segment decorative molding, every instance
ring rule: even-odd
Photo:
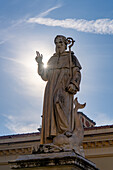
[[[10,155],[13,155],[20,154],[18,155],[22,154],[20,155],[31,154],[32,152],[32,147],[25,147],[27,148],[22,148],[10,149],[4,150],[0,150],[0,156],[1,156],[8,155],[6,156]]]
[[[93,141],[83,142],[83,147],[84,149],[97,148],[109,147],[113,146],[113,140],[105,140],[103,141]]]
[[[103,141],[93,141],[83,142],[83,149],[89,149],[98,148],[109,147],[113,146],[113,140],[105,140]],[[3,149],[5,150],[0,150],[0,156],[3,156],[8,155],[6,156],[11,155],[15,155],[20,154],[18,155],[22,154],[20,155],[31,154],[32,152],[32,146],[30,147],[20,148],[6,149],[7,150]]]

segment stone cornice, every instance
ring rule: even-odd
[[[32,152],[32,147],[27,147],[23,148],[19,148],[13,149],[15,148],[11,149],[5,149],[7,150],[3,149],[5,150],[0,150],[0,156],[8,155],[6,156],[10,155],[14,155],[19,154],[20,155],[27,154],[31,154]]]
[[[83,147],[84,149],[97,148],[109,147],[113,146],[113,139],[111,140],[106,140],[100,141],[102,140],[98,141],[91,141],[83,142]]]
[[[12,136],[14,135],[0,137],[0,156],[9,155],[15,155],[30,154],[32,151],[32,146],[38,144],[39,144],[40,138],[40,133],[33,133],[29,134],[25,134],[17,135]],[[97,127],[89,128],[85,129],[84,136],[83,146],[84,150],[90,149],[105,148],[113,147],[113,125],[109,126],[107,126]]]
[[[31,139],[33,140],[28,140],[18,141],[14,141],[10,142],[0,143],[0,145],[3,145],[1,146],[6,145],[10,145],[8,144],[12,145],[10,144],[16,144],[14,145],[24,143],[29,143],[40,142],[40,139],[35,140]]]
[[[109,147],[113,147],[113,140],[106,140],[102,141],[95,141],[83,142],[83,148],[86,149],[91,149],[100,148]],[[6,156],[10,155],[14,155],[18,154],[21,155],[28,154],[32,153],[32,145],[31,147],[19,148],[8,149],[4,149],[0,150],[0,156],[1,156],[8,155]]]
[[[93,158],[102,158],[109,157],[113,157],[113,153],[111,154],[112,153],[108,154],[102,154],[98,155],[100,154],[96,155],[89,155],[85,156],[86,159]]]

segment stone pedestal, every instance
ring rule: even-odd
[[[68,151],[68,152],[48,153],[46,153],[36,154],[20,156],[17,160],[10,162],[9,162],[11,166],[12,169],[29,170],[99,170],[97,169],[95,164],[88,160],[76,153],[72,151]]]

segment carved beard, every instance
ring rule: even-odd
[[[56,53],[59,54],[63,53],[65,50],[66,49],[62,46],[63,47],[57,47],[56,45]]]

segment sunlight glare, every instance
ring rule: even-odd
[[[48,41],[42,41],[33,39],[33,36],[32,39],[27,40],[27,37],[23,39],[22,37],[17,37],[18,41],[14,42],[12,42],[13,53],[14,57],[8,58],[11,62],[11,74],[15,77],[19,84],[21,84],[22,87],[25,88],[24,93],[31,96],[41,97],[43,93],[46,83],[46,82],[41,79],[37,72],[38,70],[38,64],[37,64],[35,59],[36,55],[36,51],[40,51],[38,52],[43,55],[43,57],[42,61],[44,64],[44,68],[48,67],[47,66],[47,62],[54,52],[53,50],[53,46],[48,43]],[[21,40],[21,41],[18,40],[22,39]],[[26,46],[23,45],[26,44]],[[16,59],[15,57],[16,55]],[[19,93],[21,93],[20,91]]]
[[[47,68],[47,63],[44,63],[44,68]]]

